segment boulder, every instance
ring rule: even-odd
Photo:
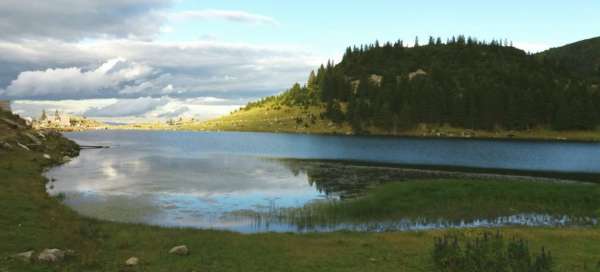
[[[139,259],[136,257],[130,257],[130,258],[126,260],[125,265],[130,266],[137,266],[139,262]]]
[[[189,254],[189,250],[187,246],[185,245],[179,245],[181,246],[176,246],[172,248],[169,252],[169,254],[179,255],[180,256],[184,256]]]
[[[13,258],[24,261],[25,262],[31,262],[35,251],[31,250],[32,251],[28,251],[20,253],[13,255]]]
[[[28,146],[22,144],[18,142],[17,141],[17,145],[23,149],[29,151],[30,151],[29,147],[26,147]]]
[[[63,250],[57,249],[44,249],[38,256],[38,261],[43,262],[50,263],[54,263],[59,262],[63,260],[65,256],[65,252]]]
[[[49,159],[50,161],[51,157],[49,154],[43,154],[43,156],[45,159]]]
[[[415,77],[419,76],[423,76],[427,75],[427,72],[423,71],[425,70],[419,69],[413,72],[409,73],[408,78],[409,76],[409,80],[413,80]]]
[[[5,118],[0,118],[0,120],[1,120],[7,124],[8,124],[13,127],[16,128],[20,129],[25,128],[22,125],[12,120]]]
[[[12,145],[6,142],[2,142],[1,145],[3,149],[8,150],[12,150],[13,146],[12,148]]]
[[[27,132],[23,132],[22,135],[23,135],[29,139],[35,144],[37,145],[41,145],[42,143],[38,138],[31,134]]]

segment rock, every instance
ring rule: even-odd
[[[13,255],[13,258],[27,262],[31,262],[32,259],[35,252],[36,251],[30,250],[32,251],[28,251],[20,253]]]
[[[427,75],[427,72],[423,71],[425,70],[419,69],[413,72],[409,73],[408,78],[409,76],[409,80],[413,80],[415,77],[419,76],[423,76]]]
[[[49,263],[55,263],[63,260],[65,256],[65,252],[59,249],[45,249],[39,254],[38,259],[39,261]]]
[[[29,147],[27,147],[27,146],[22,144],[18,142],[17,141],[17,145],[25,150],[30,151]]]
[[[65,256],[67,256],[71,257],[76,256],[76,252],[74,250],[70,249],[65,249],[64,254],[65,252]]]
[[[31,134],[27,132],[23,132],[22,135],[23,135],[31,140],[34,144],[39,145],[43,144],[42,143],[38,138]]]
[[[136,257],[132,257],[128,259],[127,259],[125,263],[125,265],[130,266],[137,266],[139,262],[139,259]]]
[[[43,157],[47,159],[51,159],[51,156],[48,154],[43,154]]]
[[[1,120],[6,123],[14,127],[14,128],[18,128],[20,129],[25,128],[22,125],[16,122],[6,118],[0,118],[0,120]]]
[[[71,159],[71,157],[67,156],[63,156],[62,161],[65,162],[69,162]]]
[[[188,247],[185,245],[182,245],[174,247],[169,251],[169,254],[172,254],[181,256],[188,255],[189,253]]]
[[[6,142],[2,142],[1,146],[5,149],[8,150],[12,150],[13,146],[12,148],[12,145]]]

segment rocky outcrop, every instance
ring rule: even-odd
[[[125,261],[125,265],[128,266],[137,266],[139,263],[139,259],[136,257],[131,257]]]
[[[423,71],[425,70],[419,69],[415,71],[408,74],[408,76],[409,80],[413,80],[414,78],[419,76],[423,76],[427,75],[427,72]]]
[[[13,258],[26,262],[31,262],[35,253],[35,251],[31,250],[32,251],[28,251],[20,253],[13,255]]]
[[[39,139],[35,136],[28,132],[23,132],[22,135],[29,139],[32,142],[36,145],[41,145],[42,143],[40,139]]]
[[[48,263],[54,263],[62,261],[65,257],[65,251],[58,249],[44,249],[37,257],[38,261]]]
[[[187,246],[185,245],[179,245],[181,246],[176,246],[172,248],[169,252],[169,254],[177,255],[182,256],[188,255],[189,254],[189,250]]]
[[[30,151],[30,148],[25,145],[20,143],[21,142],[17,142],[17,145],[23,149],[27,151]]]

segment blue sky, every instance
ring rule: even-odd
[[[251,100],[282,92],[296,82],[304,82],[310,70],[330,59],[339,61],[346,46],[402,39],[411,45],[417,35],[424,43],[430,36],[446,38],[462,34],[488,40],[495,38],[511,40],[516,47],[533,52],[600,35],[600,1],[585,0],[573,1],[390,1],[386,0],[356,1],[324,0],[286,1],[265,0],[255,1],[127,0],[48,0],[40,1],[2,0],[0,4],[0,99],[11,99],[17,112],[29,116],[37,116],[43,108],[114,120],[160,119],[184,116],[204,119],[227,113]]]
[[[415,35],[425,39],[430,35],[446,37],[459,34],[464,34],[486,39],[505,38],[522,45],[556,46],[599,35],[600,23],[600,1],[471,1],[391,1],[385,0],[363,1],[313,1],[285,1],[266,0],[262,1],[182,1],[173,7],[174,11],[204,9],[238,10],[273,18],[279,24],[238,24],[226,21],[200,21],[173,25],[174,32],[162,35],[161,39],[170,40],[186,40],[207,37],[236,42],[303,45],[333,57],[349,45],[372,42],[377,39],[384,41],[402,39],[413,42]]]

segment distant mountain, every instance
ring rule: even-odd
[[[575,75],[585,77],[596,82],[600,82],[600,37],[593,38],[584,40],[556,48],[553,48],[537,54],[537,56],[560,62],[565,67],[569,70],[575,73]]]

